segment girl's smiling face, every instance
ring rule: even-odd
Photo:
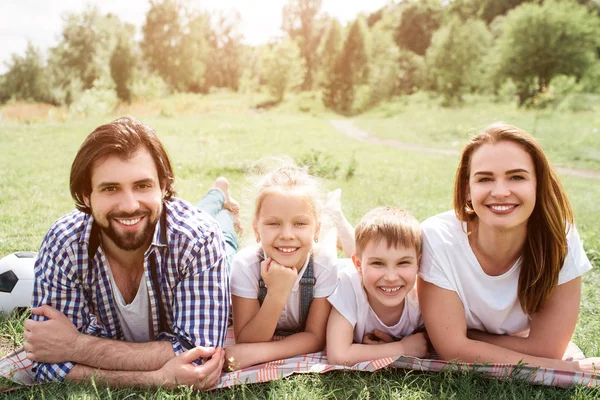
[[[304,196],[294,192],[286,193],[276,192],[265,195],[261,202],[260,209],[253,224],[255,235],[261,244],[266,256],[285,266],[294,267],[299,271],[304,265],[312,249],[313,242],[318,238],[319,230],[319,224],[315,216],[314,211]]]

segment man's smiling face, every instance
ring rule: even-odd
[[[104,240],[109,239],[121,250],[134,251],[150,244],[155,227],[161,215],[164,192],[160,186],[156,166],[152,157],[148,150],[140,147],[129,159],[123,159],[116,155],[110,155],[96,162],[92,170],[91,179],[91,195],[85,199],[87,204],[91,209],[94,219],[101,229]]]

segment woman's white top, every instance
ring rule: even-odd
[[[259,281],[261,277],[261,270],[259,254],[260,246],[252,246],[243,249],[237,253],[232,262],[230,281],[230,288],[232,295],[257,300],[259,292]],[[314,254],[313,267],[315,282],[313,298],[321,298],[328,297],[335,289],[338,277],[337,260],[331,255],[324,252],[319,252]],[[277,329],[292,331],[298,329],[300,325],[300,296],[299,283],[308,265],[308,258],[303,267],[298,273],[298,277],[286,303],[277,325]]]
[[[400,319],[396,324],[389,326],[383,323],[370,306],[367,295],[362,284],[362,279],[353,265],[341,268],[339,272],[338,286],[328,300],[331,304],[352,326],[354,330],[354,343],[362,343],[364,335],[372,332],[376,329],[386,333],[398,339],[411,334],[418,328],[423,325],[415,288],[406,295],[403,305],[403,311]]]
[[[458,219],[452,210],[427,219],[422,225],[424,237],[421,265],[419,273],[422,279],[439,287],[456,292],[462,302],[468,328],[496,334],[519,334],[529,329],[530,320],[521,308],[517,293],[519,274],[522,262],[520,257],[505,274],[497,276],[487,275],[482,269],[471,248],[466,233],[466,224]],[[559,275],[559,285],[563,284],[579,277],[592,268],[583,248],[576,226],[572,226],[567,235],[568,249],[567,255]]]

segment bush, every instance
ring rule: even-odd
[[[580,82],[582,91],[590,93],[600,93],[600,60],[598,60],[590,66],[584,73]]]
[[[335,179],[338,173],[341,169],[341,164],[330,155],[316,149],[312,149],[300,157],[297,161],[298,165],[307,167],[310,174],[319,177],[330,179]]]
[[[69,107],[71,113],[78,115],[82,115],[86,117],[93,116],[105,115],[111,112],[118,105],[119,101],[113,84],[115,83],[97,80],[91,89],[84,90],[81,96],[74,102]]]
[[[504,81],[504,82],[496,92],[495,101],[500,102],[513,102],[517,99],[518,89],[516,85],[512,79],[508,79]]]
[[[600,95],[595,94],[583,93],[573,93],[566,96],[559,104],[557,108],[560,111],[580,112],[600,110]]]
[[[131,83],[129,88],[131,92],[132,100],[143,101],[147,101],[162,98],[169,94],[169,86],[158,74],[139,74]]]
[[[303,83],[306,73],[306,65],[305,60],[301,56],[300,50],[296,43],[286,37],[263,55],[263,77],[267,83],[268,90],[277,102],[281,101],[287,91],[297,88]]]

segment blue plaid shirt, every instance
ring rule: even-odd
[[[229,274],[226,264],[224,240],[219,225],[207,214],[180,199],[172,199],[164,202],[165,218],[160,220],[156,227],[152,242],[144,256],[144,268],[148,283],[151,323],[156,340],[170,340],[176,355],[186,350],[181,342],[201,346],[224,346],[230,305]],[[74,211],[55,222],[43,240],[35,267],[35,282],[32,305],[36,307],[46,304],[56,308],[70,318],[80,332],[104,338],[124,340],[123,332],[119,322],[108,272],[109,265],[101,244],[92,259],[93,268],[89,268],[88,252],[94,217],[79,211]],[[75,364],[70,362],[56,364],[34,363],[37,381],[62,381]],[[158,298],[152,283],[150,272],[152,256],[154,257],[166,320],[172,332],[161,332],[159,326]],[[46,319],[33,315],[34,320]]]

